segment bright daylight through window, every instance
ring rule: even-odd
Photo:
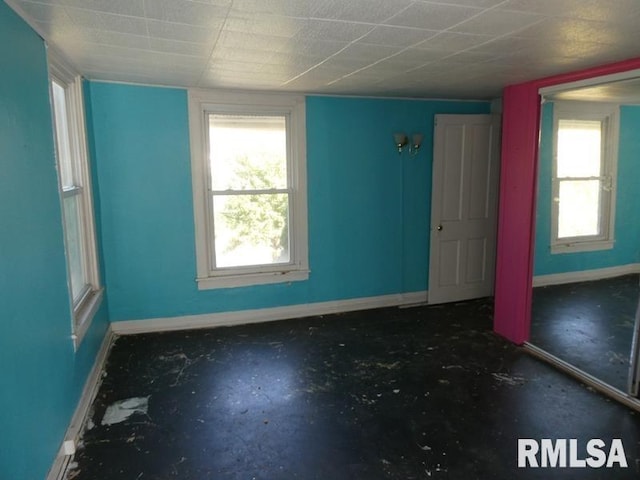
[[[613,244],[614,177],[616,163],[617,123],[616,107],[589,104],[574,106],[558,103],[556,107],[555,117],[556,151],[554,168],[553,191],[554,200],[552,252],[581,251],[611,248]]]
[[[199,289],[301,280],[308,278],[307,255],[307,241],[304,118],[304,99],[298,97],[257,95],[228,96],[213,92],[191,91],[190,103],[195,206]]]
[[[73,337],[76,344],[80,341],[88,327],[101,299],[101,290],[99,286],[91,192],[87,159],[82,90],[82,80],[55,59],[51,59],[51,89],[56,151],[62,203],[62,210],[68,277],[73,315]]]
[[[289,245],[288,210],[290,191],[287,180],[286,116],[238,116],[209,114],[209,150],[213,204],[214,254],[215,266],[219,268],[284,263],[289,263]]]

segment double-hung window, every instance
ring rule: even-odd
[[[580,102],[556,102],[554,106],[554,154],[552,188],[552,236],[551,249],[553,253],[598,250],[613,248],[617,154],[619,106],[615,105]]]
[[[230,287],[308,279],[305,115],[304,98],[299,96],[250,93],[227,93],[198,90],[191,90],[189,96],[198,288],[203,289]]]
[[[90,177],[87,156],[82,87],[82,78],[54,56],[50,54],[50,87],[56,150],[56,156],[60,189],[65,247],[66,253],[69,291],[73,314],[72,333],[74,344],[78,344],[86,332],[101,300],[102,292],[99,282]]]

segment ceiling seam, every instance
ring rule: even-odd
[[[195,87],[201,87],[204,75],[207,70],[209,70],[212,59],[218,43],[227,23],[231,11],[235,0],[230,0],[225,16],[224,20],[213,43],[208,59],[205,64],[198,78]]]
[[[357,38],[353,40],[343,48],[326,58],[322,61],[283,83],[279,86],[285,86],[325,63],[347,49],[354,44],[368,35],[373,31],[380,26],[384,26],[384,23],[380,23],[374,24],[373,28],[364,34]],[[405,11],[417,3],[417,1],[415,0],[408,5],[404,8],[390,16],[383,22],[386,22],[390,20],[401,13]],[[326,85],[332,85],[330,83]]]
[[[504,1],[486,9],[471,17],[455,24],[439,32],[431,38],[422,41],[404,48],[404,49],[389,56],[379,60],[369,65],[341,77],[327,84],[332,85],[342,80],[374,66],[379,63],[392,58],[408,50],[424,43],[444,33],[458,33],[450,31],[454,28],[468,22],[490,11],[497,9],[502,5],[506,4],[509,0]],[[440,59],[427,62],[423,64],[404,71],[403,75],[417,70],[431,64],[444,60],[486,44],[500,39],[506,37],[537,24],[545,20],[543,17],[539,21],[504,34],[481,43],[455,52],[445,56]],[[394,78],[400,75],[398,75],[390,78]]]

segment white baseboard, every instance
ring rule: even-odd
[[[624,265],[590,270],[535,276],[533,279],[533,286],[535,287],[556,285],[611,278],[623,275],[640,273],[640,263]]]
[[[408,306],[427,303],[427,291],[409,293],[307,304],[272,308],[176,317],[114,322],[109,326],[90,372],[85,383],[79,402],[73,415],[63,441],[71,440],[77,445],[82,427],[101,383],[102,374],[112,343],[117,335],[189,329],[205,328],[264,322],[279,320],[394,306]],[[46,480],[62,480],[71,457],[65,453],[63,444],[60,449],[48,474]]]
[[[266,322],[272,321],[362,310],[387,307],[419,304],[427,302],[427,291],[409,293],[305,304],[271,308],[216,313],[174,317],[121,321],[114,322],[110,325],[114,333],[119,335],[204,328]]]
[[[77,445],[81,431],[82,426],[89,412],[92,403],[98,391],[107,357],[113,342],[115,336],[111,328],[109,327],[104,337],[95,359],[93,366],[87,378],[77,406],[72,417],[62,444],[47,476],[47,480],[62,480],[64,474],[71,456],[66,454],[64,448],[64,441],[71,440]]]

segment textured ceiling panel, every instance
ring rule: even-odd
[[[149,38],[149,47],[151,50],[168,53],[172,53],[184,55],[192,55],[200,57],[207,57],[211,52],[211,46],[206,43],[200,43],[176,41],[172,41],[160,38]]]
[[[244,34],[248,37],[254,34],[263,35],[267,35],[291,38],[303,29],[307,23],[303,18],[290,17],[279,15],[260,14],[254,15],[245,13],[241,14],[234,14],[228,16],[224,26],[226,31],[231,31]]]
[[[413,28],[390,26],[377,26],[360,40],[364,43],[379,45],[386,45],[406,47],[414,45],[431,38],[438,34],[438,30],[430,30]]]
[[[487,8],[496,6],[504,2],[504,0],[438,0],[437,3],[443,4],[463,6],[470,6],[474,7]]]
[[[233,0],[231,8],[233,12],[242,12],[254,15],[263,14],[283,15],[302,18],[306,18],[311,17],[315,0]]]
[[[161,38],[169,40],[182,41],[198,43],[209,43],[212,49],[224,24],[222,20],[213,22],[207,27],[199,27],[181,24],[172,23],[155,20],[146,20],[148,35],[152,37]]]
[[[609,1],[595,0],[510,0],[499,6],[504,9],[543,14],[548,17],[559,17],[603,21],[618,23],[633,23],[640,13],[640,3],[636,0],[613,0]]]
[[[124,15],[144,17],[145,13],[144,0],[64,0],[58,3],[65,6],[85,9],[94,11]]]
[[[633,57],[640,55],[640,0],[184,0],[5,0],[88,78],[164,85],[278,90],[318,93],[466,98],[489,98],[499,96],[505,85]]]
[[[203,27],[207,27],[210,23],[225,19],[229,11],[229,7],[213,5],[185,0],[145,0],[144,4],[146,18],[154,19],[167,22],[175,23],[179,23]]]
[[[351,1],[337,0],[315,0],[314,6],[311,16],[315,18],[321,18],[361,22],[368,23],[380,23],[411,6],[414,2],[407,0],[386,0],[382,1],[360,0]]]
[[[415,3],[386,22],[387,24],[435,30],[445,30],[450,28],[483,12],[483,10],[475,7],[449,6],[435,3],[415,2]]]
[[[329,39],[339,41],[351,42],[360,38],[371,32],[372,26],[368,24],[362,23],[328,20],[321,20],[313,19],[306,22],[298,35],[305,38],[316,40],[324,40]]]
[[[75,8],[67,8],[66,11],[74,25],[93,30],[100,30],[130,34],[146,33],[146,23],[144,18],[140,17],[127,16]]]
[[[452,30],[456,32],[485,35],[506,35],[537,23],[546,18],[536,14],[521,12],[498,10],[490,10],[478,15],[468,21],[453,27]]]
[[[441,51],[452,52],[464,51],[471,48],[474,48],[492,40],[497,37],[490,35],[482,35],[464,34],[449,32],[442,32],[437,35],[415,46],[415,48]]]

